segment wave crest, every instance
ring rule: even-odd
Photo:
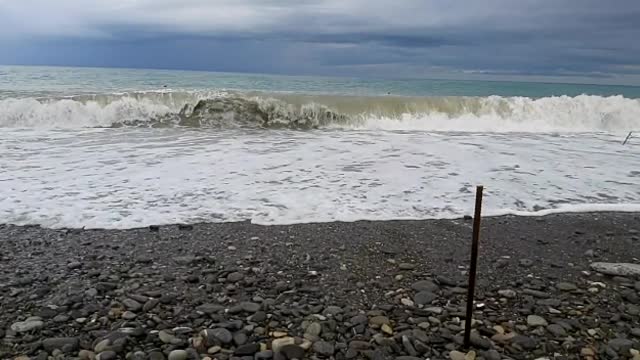
[[[481,132],[620,132],[640,129],[640,100],[614,96],[607,97],[583,95],[572,97],[565,96],[538,98],[492,96],[488,97],[369,97],[313,95],[216,92],[143,92],[133,93],[38,99],[32,98],[12,98],[0,100],[0,127],[25,128],[67,128],[141,126],[147,127],[260,128],[282,128],[305,129],[332,127],[333,128]]]

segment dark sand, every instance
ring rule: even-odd
[[[462,350],[459,344],[464,310],[466,272],[469,261],[471,220],[426,220],[261,226],[244,223],[202,224],[126,230],[58,230],[0,224],[0,359],[24,355],[44,359],[54,353],[61,358],[90,357],[99,341],[109,338],[100,358],[161,358],[176,349],[187,349],[187,356],[203,358],[213,345],[211,358],[269,358],[269,351],[255,355],[260,346],[271,349],[275,329],[302,338],[310,318],[322,325],[321,335],[307,335],[310,342],[296,345],[274,355],[279,359],[294,357],[296,351],[313,343],[304,358],[359,358],[392,359],[404,356],[435,359],[449,358],[449,350]],[[640,284],[637,279],[611,278],[588,272],[591,261],[637,262],[640,257],[640,214],[634,213],[558,214],[544,217],[500,217],[483,219],[478,277],[478,302],[475,346],[477,357],[527,359],[558,354],[566,358],[631,358],[631,348],[640,350],[639,300]],[[216,338],[198,342],[199,331],[224,327],[240,338],[232,344]],[[34,328],[23,332],[11,330],[12,325],[33,315],[41,318],[26,325]],[[415,299],[420,280],[433,280],[433,287]],[[526,323],[528,314],[543,316],[548,325],[539,326]],[[392,332],[382,331],[374,317],[384,314]],[[157,335],[163,329],[177,340],[166,342]],[[514,290],[515,296],[500,294],[498,290]],[[495,337],[503,328],[510,339]],[[179,360],[184,353],[178,351],[171,356]],[[425,306],[411,305],[412,301],[426,302]],[[591,282],[604,282],[604,290]]]

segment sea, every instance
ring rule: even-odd
[[[475,188],[484,185],[483,216],[512,215],[537,216],[561,212],[610,211],[640,211],[640,87],[550,83],[408,79],[392,80],[128,69],[0,66],[0,223],[61,228],[97,228],[120,229],[179,223],[247,221],[267,225],[337,221],[458,218],[473,213]]]

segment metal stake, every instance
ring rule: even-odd
[[[473,229],[472,242],[471,261],[469,275],[468,293],[465,323],[464,345],[465,349],[470,347],[470,338],[473,308],[476,277],[477,266],[478,248],[481,217],[481,213],[483,190],[483,186],[477,186],[476,191],[475,213],[473,220]]]
[[[632,135],[632,131],[630,131],[624,141],[622,145],[625,145],[631,136]]]

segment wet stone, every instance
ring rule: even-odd
[[[575,284],[566,282],[561,282],[557,284],[556,285],[556,286],[559,290],[564,291],[570,292],[571,291],[576,291],[578,288]]]
[[[227,277],[227,281],[232,282],[238,282],[244,279],[244,274],[240,272],[231,272]]]
[[[414,300],[415,304],[422,305],[427,305],[432,303],[437,297],[435,294],[427,291],[420,291],[422,292],[418,292],[414,297]]]
[[[235,351],[234,354],[237,355],[243,356],[248,355],[252,355],[259,351],[260,350],[260,346],[259,344],[251,343],[252,344],[247,344],[239,346]]]
[[[335,348],[333,344],[325,341],[319,341],[315,343],[314,343],[312,348],[314,352],[324,356],[331,356],[335,353]]]
[[[281,347],[279,352],[285,356],[286,358],[290,360],[295,359],[302,359],[304,358],[305,350],[301,347],[297,345],[291,344],[290,345],[286,345],[282,347]]]
[[[108,350],[110,351],[105,351],[100,353],[96,356],[96,360],[113,360],[118,358],[117,353],[114,351]]]
[[[174,350],[169,353],[168,360],[186,360],[189,358],[189,354],[184,350]]]
[[[127,298],[123,300],[122,299],[122,304],[129,310],[135,312],[141,310],[143,306],[138,302],[137,301],[132,299]]]
[[[416,266],[415,264],[407,263],[402,263],[400,264],[399,265],[399,269],[402,270],[413,270],[417,267]]]
[[[563,337],[567,336],[567,333],[565,329],[561,326],[557,324],[554,324],[547,326],[547,330],[556,337]]]
[[[411,288],[414,290],[419,292],[423,291],[430,292],[437,292],[439,289],[438,284],[437,286],[434,282],[427,280],[422,280],[412,284]]]
[[[42,346],[46,351],[51,352],[56,349],[63,351],[65,353],[69,353],[77,351],[79,347],[79,339],[75,337],[63,337],[59,338],[48,338],[42,341]]]
[[[527,325],[534,327],[542,326],[546,326],[548,325],[547,321],[543,318],[539,316],[535,315],[529,315],[527,318]]]

